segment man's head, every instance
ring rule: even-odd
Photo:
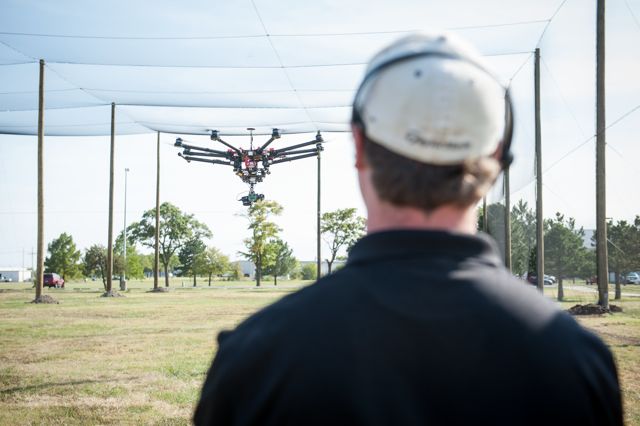
[[[451,35],[439,34],[415,34],[399,40],[377,54],[370,63],[365,77],[358,90],[353,107],[353,128],[358,150],[358,168],[366,173],[376,196],[382,201],[398,207],[413,207],[427,214],[443,206],[467,209],[473,206],[490,188],[502,167],[510,162],[511,108],[507,92],[486,69],[480,56],[469,46]]]

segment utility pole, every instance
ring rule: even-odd
[[[606,129],[605,106],[605,0],[597,0],[596,60],[596,247],[598,294],[598,304],[608,310],[609,306],[608,295],[608,263],[606,217],[606,161],[605,156],[606,140],[605,135]]]
[[[124,191],[124,214],[123,237],[123,271],[120,286],[121,291],[126,291],[126,275],[127,263],[126,259],[127,253],[127,221],[126,217],[127,209],[127,176],[130,168],[125,168],[124,171],[125,180]]]
[[[535,155],[536,177],[536,231],[537,287],[539,291],[544,292],[544,239],[543,206],[542,167],[541,127],[540,100],[540,49],[536,47],[535,52],[534,77],[535,111]]]
[[[483,197],[483,203],[482,212],[483,210],[482,230],[484,233],[488,233],[488,218],[487,205],[487,201],[486,197],[487,196]]]
[[[321,267],[322,263],[321,250],[321,153],[322,152],[318,151],[317,156],[317,280],[321,279]]]
[[[157,135],[156,157],[157,155],[156,174],[156,199],[155,220],[154,253],[154,291],[158,291],[159,285],[159,238],[160,196],[160,133],[158,130]]]
[[[505,210],[504,214],[505,220],[505,224],[504,228],[505,234],[505,265],[507,269],[511,272],[512,271],[511,244],[511,213],[510,190],[510,167],[507,167],[504,171],[504,180],[505,202]]]
[[[37,198],[37,263],[36,280],[35,284],[36,290],[34,302],[39,303],[42,297],[44,268],[44,191],[43,186],[44,178],[43,174],[44,152],[44,73],[45,62],[42,58],[39,62],[39,91],[38,114],[38,147],[37,170],[38,181]]]
[[[109,198],[108,229],[107,265],[107,289],[104,296],[112,296],[113,255],[113,215],[114,193],[114,175],[115,131],[115,103],[111,103],[111,128],[110,151],[110,163]]]

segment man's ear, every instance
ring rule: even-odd
[[[352,123],[351,126],[354,140],[356,157],[355,166],[357,170],[364,170],[367,166],[364,149],[365,139],[364,133],[362,127],[356,123]]]

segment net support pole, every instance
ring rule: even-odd
[[[609,308],[608,293],[608,263],[606,217],[606,163],[605,154],[606,142],[605,133],[606,129],[605,108],[605,0],[597,0],[596,60],[596,247],[598,294],[598,304],[605,308]]]
[[[537,287],[542,293],[544,289],[544,234],[543,211],[542,164],[541,125],[540,102],[540,49],[536,47],[535,52],[534,75],[534,95],[535,103],[534,107],[535,115],[535,154],[536,176],[536,251]]]
[[[511,241],[511,213],[510,190],[510,169],[508,166],[504,171],[504,180],[505,202],[505,213],[504,211],[505,221],[504,229],[505,233],[505,265],[508,270],[512,271]]]
[[[108,224],[107,266],[107,275],[106,280],[107,284],[106,293],[109,294],[112,292],[113,260],[113,217],[114,195],[114,165],[115,143],[115,103],[111,103],[111,126],[110,149],[110,161],[109,184],[109,201]]]
[[[160,213],[159,215],[160,203],[160,131],[157,132],[156,155],[156,199],[154,237],[154,290],[157,290],[159,286],[159,222]]]
[[[37,261],[35,283],[35,302],[39,301],[42,295],[43,285],[44,263],[44,192],[43,183],[44,179],[43,175],[44,169],[44,151],[43,147],[44,141],[44,73],[45,61],[41,59],[39,62],[39,90],[38,113],[38,132],[37,141],[38,145],[37,164],[37,210]]]
[[[322,153],[318,152],[317,159],[317,279],[319,280],[321,277],[321,267],[322,263],[321,250],[321,154]]]
[[[488,233],[488,218],[487,205],[487,201],[486,197],[487,196],[483,197],[483,203],[482,210],[483,214],[482,221],[482,230],[484,233]]]

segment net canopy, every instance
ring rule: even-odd
[[[283,133],[348,132],[352,98],[370,57],[383,46],[410,31],[443,28],[469,39],[478,47],[501,81],[508,85],[525,64],[564,0],[474,2],[454,0],[439,8],[421,0],[377,1],[366,0],[301,2],[292,0],[239,0],[231,2],[197,0],[145,2],[117,0],[108,2],[67,0],[52,3],[32,0],[5,0],[0,21],[0,133],[32,135],[37,133],[39,59],[45,60],[45,134],[55,136],[106,135],[110,133],[110,104],[117,104],[116,134],[133,134],[157,131],[181,134],[205,134],[214,129],[225,135],[245,135],[247,127],[255,127],[255,134],[269,134],[276,127]]]

